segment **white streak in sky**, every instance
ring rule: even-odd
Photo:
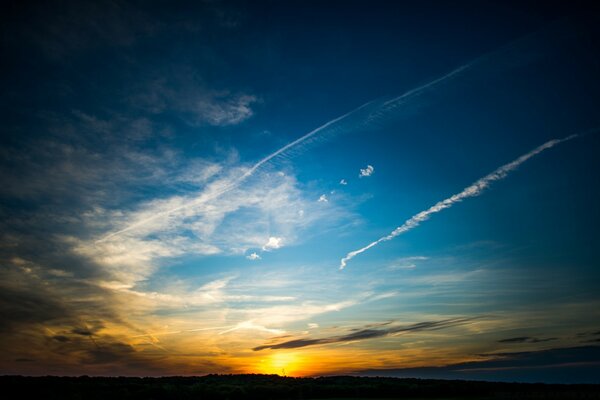
[[[459,193],[454,195],[415,215],[409,219],[389,234],[373,242],[362,248],[348,253],[345,257],[340,260],[340,265],[339,269],[343,270],[351,259],[384,241],[388,241],[420,225],[420,223],[428,220],[431,215],[450,207],[466,198],[478,196],[488,187],[494,182],[504,178],[523,163],[532,157],[558,144],[573,139],[579,135],[574,134],[562,139],[555,139],[547,142],[511,162],[500,167],[491,173],[478,180]]]
[[[162,332],[150,333],[139,335],[131,336],[131,338],[152,337],[167,335],[179,334],[184,333],[204,331],[217,330],[228,329],[236,326],[220,326],[218,327],[208,327],[192,329],[185,330],[171,331]]]
[[[389,105],[406,99],[413,96],[418,95],[435,86],[462,73],[473,65],[474,61],[472,61],[453,70],[445,75],[442,76],[419,87],[408,91],[397,97],[392,99],[385,102],[384,105]]]
[[[174,208],[157,213],[150,217],[132,224],[120,230],[111,233],[96,241],[96,243],[100,243],[123,233],[133,230],[150,222],[167,216],[178,211],[192,207],[201,204],[218,197],[238,187],[258,170],[262,166],[283,153],[299,145],[320,132],[356,113],[375,101],[370,101],[341,116],[329,121],[299,138],[291,142],[265,157],[259,161],[239,177],[224,185],[212,193],[204,193],[196,199]],[[379,106],[379,113],[386,113],[392,111],[398,106],[415,97],[460,74],[472,66],[474,62],[470,62],[453,70],[448,73],[425,84],[410,90],[401,95],[386,102]],[[373,119],[377,119],[371,113],[365,122],[369,122]]]
[[[274,158],[299,145],[308,139],[358,112],[376,101],[370,101],[351,111],[322,125],[301,137],[291,142],[257,162],[247,171],[239,177],[210,193],[204,193],[194,200],[174,208],[157,213],[150,217],[132,224],[120,230],[107,235],[97,241],[99,243],[126,232],[137,228],[157,219],[166,217],[173,213],[205,202],[218,197],[238,187],[247,179],[255,173],[260,167]],[[523,46],[523,42],[534,39],[543,34],[549,34],[544,30],[522,38],[490,53],[486,54],[458,67],[444,75],[406,92],[401,95],[379,104],[376,109],[368,114],[361,124],[370,124],[374,123],[383,116],[391,114],[399,107],[417,98],[423,94],[436,88],[442,84],[459,76],[483,62],[488,61],[492,58],[516,47]],[[565,37],[564,29],[560,29],[551,37]],[[550,42],[556,43],[556,40]]]
[[[200,204],[218,197],[238,187],[258,170],[263,165],[284,152],[300,144],[321,131],[338,122],[357,112],[368,105],[372,103],[372,100],[349,112],[326,123],[297,139],[291,142],[265,157],[252,166],[252,167],[239,177],[228,183],[212,193],[204,194],[194,200],[182,205],[156,214],[146,219],[142,220],[130,225],[125,228],[107,235],[96,242],[99,243],[126,232],[134,229],[154,220],[167,216],[175,212]]]

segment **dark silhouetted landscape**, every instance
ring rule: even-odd
[[[126,377],[38,377],[6,376],[0,377],[0,383],[5,393],[19,393],[19,397],[43,399],[220,399],[354,399],[600,399],[600,385],[580,384],[574,385],[488,382],[478,381],[416,379],[341,376],[308,378],[283,377],[275,375],[248,374],[244,375],[210,375],[199,377],[172,377],[150,378]]]

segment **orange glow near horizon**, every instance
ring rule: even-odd
[[[304,367],[306,363],[304,359],[296,353],[284,352],[273,353],[259,359],[258,363],[256,366],[258,373],[271,374],[276,374],[284,376],[288,375],[291,376],[305,376],[306,374],[303,367]]]

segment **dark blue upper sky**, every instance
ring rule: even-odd
[[[0,269],[1,373],[166,375],[220,372],[287,372],[293,375],[344,373],[438,376],[454,378],[591,382],[597,371],[600,272],[595,251],[600,245],[599,226],[600,73],[598,11],[584,2],[526,2],[256,1],[151,2],[102,1],[94,2],[6,2],[2,13],[0,205],[1,225]]]

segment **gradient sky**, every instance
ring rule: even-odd
[[[561,382],[600,382],[600,273],[596,251],[600,246],[600,157],[600,32],[597,12],[565,2],[381,2],[377,1],[127,2],[116,1],[31,3],[3,2],[1,29],[0,288],[0,373],[42,375],[192,375],[212,373],[272,373],[292,375],[349,374]]]

